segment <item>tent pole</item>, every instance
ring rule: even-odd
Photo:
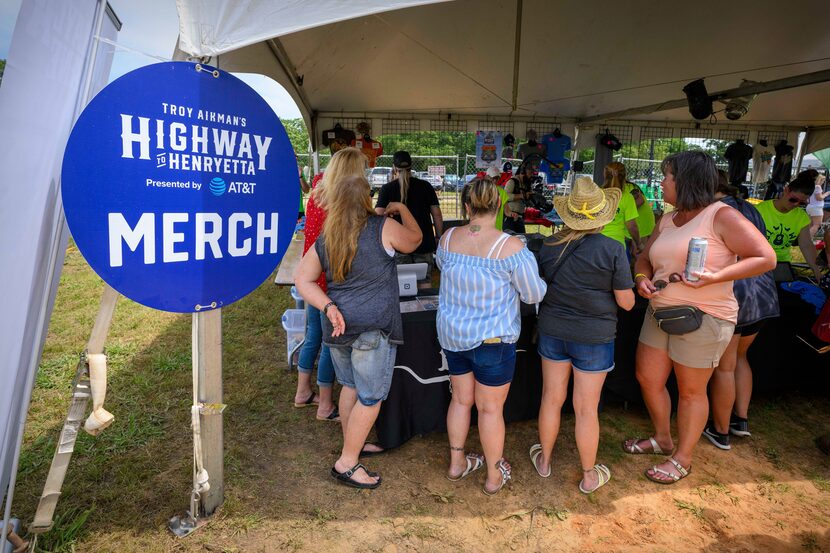
[[[514,39],[514,59],[512,101],[512,113],[517,111],[518,88],[519,78],[521,41],[522,19],[523,0],[517,0],[516,9],[516,19]]]
[[[193,370],[198,374],[198,390],[194,390],[199,402],[200,418],[201,447],[204,457],[204,467],[208,474],[210,487],[206,493],[201,494],[201,512],[206,516],[211,516],[224,500],[223,411],[222,358],[222,308],[193,314]]]

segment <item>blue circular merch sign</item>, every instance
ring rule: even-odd
[[[190,312],[226,306],[250,293],[272,273],[287,249],[295,226],[300,194],[296,158],[284,128],[271,108],[251,87],[229,73],[187,62],[153,64],[130,72],[107,86],[89,103],[74,126],[66,148],[62,168],[62,197],[68,225],[76,244],[95,272],[121,294],[148,307],[174,312]]]

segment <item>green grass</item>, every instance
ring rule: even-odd
[[[38,550],[50,553],[65,553],[74,552],[77,540],[83,535],[83,528],[89,517],[92,513],[92,509],[84,510],[73,508],[58,514],[55,519],[55,528],[51,531],[43,535],[38,541]]]
[[[391,467],[435,469],[424,459],[412,458],[404,447],[390,458],[388,487],[382,494],[356,493],[333,487],[325,478],[341,436],[335,425],[313,423],[313,411],[291,408],[296,376],[285,370],[284,335],[278,319],[293,302],[286,288],[277,288],[270,279],[244,299],[223,309],[223,364],[225,404],[225,505],[195,542],[174,541],[163,529],[168,518],[187,507],[191,483],[192,435],[190,430],[191,376],[191,316],[154,311],[123,298],[118,301],[106,344],[109,378],[106,408],[116,416],[114,424],[98,437],[80,433],[57,510],[54,530],[39,538],[38,551],[199,551],[202,538],[222,550],[235,549],[222,540],[252,534],[276,535],[272,548],[279,550],[303,550],[314,544],[315,531],[340,532],[366,504],[372,509],[371,520],[402,516],[407,523],[399,528],[411,538],[410,549],[423,548],[423,541],[453,545],[452,517],[469,511],[477,514],[496,540],[508,540],[498,534],[499,519],[510,512],[541,504],[533,516],[567,524],[585,520],[585,514],[618,510],[616,499],[640,489],[637,477],[625,478],[625,471],[640,473],[642,460],[624,455],[619,444],[624,438],[647,435],[651,428],[647,415],[610,407],[601,416],[601,437],[598,461],[611,465],[616,477],[605,491],[582,501],[571,468],[579,468],[573,438],[573,415],[565,415],[557,458],[569,490],[551,489],[557,497],[532,498],[507,510],[479,516],[479,493],[472,502],[465,491],[434,486],[409,491]],[[69,247],[29,410],[15,496],[14,513],[28,522],[34,513],[69,404],[70,388],[80,354],[86,346],[104,287],[73,246]],[[761,488],[761,500],[798,501],[785,482],[802,472],[825,500],[830,476],[825,459],[812,449],[812,429],[827,427],[828,407],[819,399],[785,396],[777,400],[757,400],[752,407],[753,437],[742,442],[762,460],[765,474],[748,474],[745,481]],[[535,435],[535,426],[508,425],[508,443],[525,427],[529,436],[521,443],[522,455]],[[412,521],[413,517],[446,517],[446,527]],[[675,506],[699,518],[704,515],[699,505],[684,502]],[[714,481],[702,494],[724,497],[723,484]],[[534,491],[512,484],[506,498]],[[526,457],[516,471],[531,470]],[[742,500],[741,507],[751,509],[751,498]],[[446,437],[427,437],[443,444]],[[385,497],[388,503],[371,504]]]

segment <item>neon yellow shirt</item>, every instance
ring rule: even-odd
[[[505,190],[500,186],[496,186],[497,190],[499,194],[500,200],[500,204],[496,219],[496,227],[499,231],[503,230],[504,206],[508,201],[508,196]]]
[[[638,213],[634,198],[630,193],[630,188],[623,191],[614,219],[603,228],[601,234],[613,239],[625,245],[626,232],[625,223],[629,221],[637,219]]]
[[[641,240],[649,237],[655,227],[655,219],[652,204],[646,199],[641,206],[637,207],[638,215],[636,222]],[[623,189],[623,193],[630,193],[636,185],[630,182],[626,182]],[[626,226],[625,231],[625,239],[631,239],[630,233]]]
[[[655,217],[652,204],[647,199],[638,209],[637,225],[641,239],[644,239],[652,233],[655,227]]]
[[[780,212],[774,205],[774,200],[768,200],[760,203],[755,206],[762,217],[766,226],[766,238],[776,252],[777,261],[791,262],[791,246],[795,244],[801,230],[812,222],[804,209],[797,207],[786,213]]]

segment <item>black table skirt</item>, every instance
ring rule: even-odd
[[[403,314],[404,345],[398,347],[396,365],[388,398],[382,405],[375,427],[379,442],[386,448],[397,447],[417,435],[446,430],[446,415],[450,400],[449,374],[437,339],[435,311]],[[755,394],[773,393],[800,388],[826,391],[830,382],[830,353],[822,355],[807,347],[796,335],[808,336],[816,316],[812,307],[790,293],[780,292],[782,317],[768,321],[750,349],[749,358],[753,371]],[[535,344],[535,312],[528,306],[523,306],[522,331],[517,346],[515,375],[505,405],[504,414],[506,422],[533,419],[538,416],[542,387],[541,363]],[[615,369],[607,376],[602,399],[642,403],[642,398],[635,374],[635,353],[647,303],[639,297],[634,310],[618,312],[618,333],[615,345]],[[676,387],[671,376],[668,387],[672,396],[676,396]]]
[[[395,370],[388,398],[382,405],[375,427],[379,443],[387,448],[397,447],[416,435],[446,430],[446,416],[451,397],[448,371],[437,339],[436,326],[436,311],[403,314],[404,345],[398,347]],[[522,318],[522,331],[517,347],[515,375],[505,405],[505,420],[509,422],[537,418],[542,391],[541,362],[532,340],[535,323],[535,314],[528,314]]]

